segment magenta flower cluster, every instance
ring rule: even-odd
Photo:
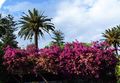
[[[8,71],[14,74],[25,75],[23,74],[28,74],[32,73],[37,74],[41,73],[41,71],[43,71],[55,74],[66,76],[74,76],[92,78],[98,78],[103,76],[104,75],[110,74],[110,75],[114,74],[114,72],[115,66],[118,60],[117,59],[114,54],[114,49],[108,46],[110,45],[105,42],[92,42],[91,46],[88,46],[83,43],[76,41],[77,42],[69,43],[65,44],[64,48],[60,48],[59,46],[53,46],[41,49],[36,49],[35,46],[31,45],[29,46],[25,49],[16,49],[8,47],[5,49],[4,62],[3,64],[6,66]]]
[[[34,70],[35,56],[33,56],[33,50],[35,54],[36,53],[36,49],[33,47],[32,46],[34,45],[30,45],[30,49],[28,50],[29,45],[26,49],[16,49],[9,46],[8,46],[4,49],[5,51],[4,58],[4,62],[3,63],[6,67],[8,71],[9,72],[13,74],[16,74],[21,76],[21,75],[25,74],[34,73],[33,68]],[[31,48],[31,53],[30,51]]]

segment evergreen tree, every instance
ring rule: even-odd
[[[2,24],[6,26],[3,26],[6,32],[1,38],[1,40],[3,44],[3,46],[9,45],[13,47],[17,47],[17,43],[19,43],[14,39],[16,39],[16,35],[13,33],[15,32],[17,28],[16,27],[16,22],[15,22],[13,17],[11,15],[7,15],[9,16],[4,17],[2,21]]]
[[[1,13],[0,16],[0,36],[1,38],[3,34],[4,35],[6,32],[5,28],[5,24],[3,23],[4,19],[4,17],[3,19]]]
[[[54,44],[60,46],[64,45],[65,41],[64,43],[64,34],[59,30],[57,30],[53,32],[54,35],[55,36],[51,38],[53,39],[52,44]]]

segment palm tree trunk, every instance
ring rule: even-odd
[[[37,49],[38,47],[38,35],[36,30],[34,38],[35,41],[35,45]]]
[[[115,44],[114,46],[117,58],[118,56],[118,50],[117,52],[118,48],[117,50],[117,45]]]

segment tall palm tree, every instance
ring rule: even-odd
[[[43,37],[44,36],[44,32],[45,32],[49,33],[50,29],[52,31],[54,31],[55,28],[53,23],[51,23],[51,18],[47,18],[47,16],[44,16],[43,13],[39,13],[38,10],[37,11],[34,7],[33,11],[29,10],[28,11],[28,15],[24,13],[24,14],[21,19],[20,21],[21,27],[21,29],[18,34],[20,37],[24,37],[24,39],[31,39],[34,35],[34,37],[36,48],[38,48],[38,37],[41,36]]]
[[[115,27],[114,27],[111,29],[105,30],[104,34],[103,32],[103,37],[105,37],[105,39],[109,44],[115,48],[116,54],[117,56],[118,54],[118,48],[120,45],[120,25]]]

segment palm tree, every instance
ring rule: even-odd
[[[22,28],[21,29],[18,34],[20,37],[24,37],[24,39],[31,39],[34,35],[34,37],[36,48],[38,48],[38,37],[41,36],[43,37],[44,36],[44,32],[47,32],[49,34],[50,29],[52,31],[54,31],[55,28],[53,23],[51,23],[51,18],[47,18],[47,16],[44,16],[43,13],[39,13],[38,10],[37,11],[34,7],[33,11],[29,10],[28,11],[28,15],[24,13],[24,14],[21,19],[20,22]]]
[[[105,33],[103,33],[103,37],[105,37],[105,39],[109,44],[115,48],[116,54],[117,56],[118,54],[118,48],[120,45],[120,25],[115,27],[114,27],[111,29],[105,30]]]
[[[59,30],[57,30],[53,32],[54,36],[54,37],[51,38],[53,39],[52,44],[54,44],[60,46],[64,44],[64,34]]]

